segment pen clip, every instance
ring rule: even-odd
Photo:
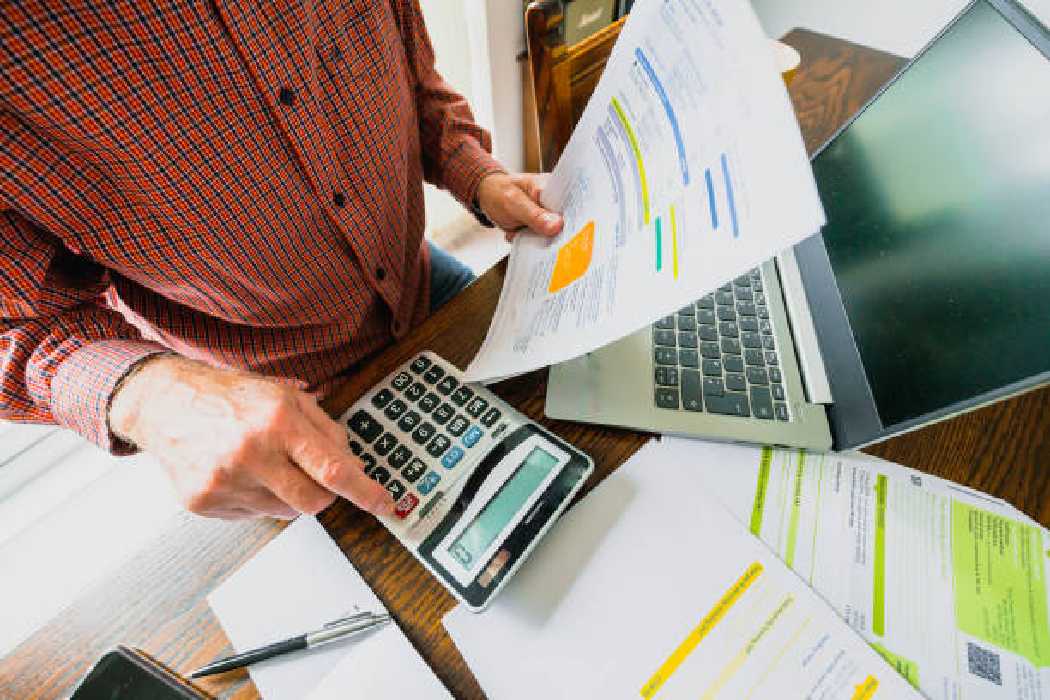
[[[355,613],[346,615],[340,618],[324,624],[321,629],[328,629],[348,623],[358,621],[363,621],[369,619],[373,619],[378,616],[373,611],[362,611]]]

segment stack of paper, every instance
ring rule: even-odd
[[[660,443],[650,443],[593,491],[554,528],[486,613],[475,615],[459,607],[446,616],[445,625],[488,696],[498,700],[513,698],[842,698],[846,700],[918,697],[906,682],[795,575],[715,501],[705,496],[695,465],[668,460]]]

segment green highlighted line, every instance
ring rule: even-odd
[[[760,465],[753,507],[750,522],[750,533],[756,537],[760,535],[764,511],[764,505],[766,497],[773,453],[773,449],[767,446],[762,449]]]
[[[787,547],[785,562],[789,567],[793,568],[799,527],[805,459],[805,451],[799,450],[791,507],[791,514],[789,523]]]
[[[873,597],[872,629],[875,634],[881,637],[885,635],[885,567],[886,511],[888,491],[888,478],[881,474],[877,476],[875,489],[876,495]]]

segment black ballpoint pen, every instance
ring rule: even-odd
[[[375,628],[389,622],[390,616],[386,614],[377,614],[370,612],[361,612],[328,623],[320,629],[214,661],[192,672],[189,677],[194,678],[217,674],[291,652],[315,647]]]

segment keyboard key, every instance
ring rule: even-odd
[[[436,408],[440,404],[441,400],[439,396],[432,392],[428,392],[418,403],[419,409],[426,413],[429,413]]]
[[[698,336],[703,341],[718,341],[718,335],[717,328],[713,325],[703,324],[699,326]]]
[[[737,300],[744,301],[749,301],[749,302],[753,300],[753,291],[749,288],[745,288],[737,287],[735,291],[735,295]]]
[[[708,377],[703,378],[703,392],[704,396],[720,397],[724,395],[725,391],[725,386],[720,378]]]
[[[678,386],[678,369],[667,367],[657,367],[655,370],[655,381],[658,386]]]
[[[721,353],[719,346],[716,342],[704,342],[700,344],[700,356],[706,359],[720,359]]]
[[[761,319],[769,319],[769,314],[768,309],[764,306],[760,305],[757,307],[758,313],[758,317]]]
[[[398,440],[389,432],[381,436],[374,444],[373,448],[377,455],[384,456],[388,454],[392,449],[398,445]]]
[[[469,448],[475,446],[482,436],[483,434],[482,430],[476,426],[472,426],[462,437],[462,441],[465,446]]]
[[[718,305],[725,306],[732,306],[734,303],[734,299],[730,288],[730,290],[716,292],[715,298]]]
[[[418,497],[414,494],[410,493],[406,493],[399,499],[395,505],[395,514],[398,518],[403,519],[409,515],[419,503]]]
[[[412,457],[411,451],[403,445],[399,445],[391,454],[387,461],[393,469],[400,471],[404,466],[408,464]]]
[[[654,341],[656,345],[675,347],[676,343],[676,336],[674,331],[668,330],[654,330]]]
[[[682,408],[689,411],[702,411],[702,404],[701,376],[698,371],[694,370],[685,369],[681,371],[681,396]]]
[[[751,366],[747,368],[746,376],[749,383],[753,385],[760,385],[764,386],[768,384],[768,377],[765,369],[757,367]]]
[[[744,360],[738,355],[727,355],[722,358],[724,367],[727,372],[735,372],[739,373],[744,371]]]
[[[697,301],[697,305],[698,309],[714,309],[715,305],[713,295],[706,295]]]
[[[762,293],[756,293],[754,300],[755,304],[761,306],[766,306],[766,296]],[[759,288],[755,291],[761,291]]]
[[[774,418],[772,401],[769,389],[766,387],[756,387],[751,388],[750,395],[752,412],[754,416],[761,419],[770,420]]]
[[[414,482],[426,471],[427,467],[425,463],[420,458],[412,458],[409,463],[402,469],[401,474],[404,479],[410,483]]]
[[[743,331],[753,332],[758,331],[759,327],[758,320],[753,317],[743,317],[738,320],[740,330]]]
[[[736,306],[737,313],[742,316],[752,317],[756,315],[756,310],[754,304],[749,302],[738,302]]]
[[[782,382],[782,377],[781,373],[779,369],[774,367],[770,367],[768,371],[771,382]]]
[[[454,414],[454,409],[447,403],[443,403],[435,410],[431,416],[432,420],[439,425],[444,425],[451,419]]]
[[[458,437],[463,434],[469,424],[468,420],[462,416],[457,415],[448,423],[447,430],[453,436]]]
[[[713,396],[709,397],[705,396],[705,405],[708,412],[716,414],[743,417],[750,417],[750,411],[747,396],[743,394],[731,392],[727,392],[724,396]]]
[[[435,364],[427,370],[423,377],[425,381],[430,384],[435,384],[443,378],[445,374],[444,370],[440,366]]]
[[[420,414],[414,411],[408,411],[401,419],[398,423],[398,427],[405,432],[410,432],[418,426],[421,420]]]
[[[687,332],[680,332],[678,335],[678,346],[686,348],[697,348],[697,337],[695,333]]]
[[[721,321],[735,321],[737,317],[733,308],[726,306],[720,306],[717,311],[717,318]]]
[[[736,373],[729,373],[726,375],[725,382],[726,388],[733,391],[746,391],[746,383],[745,378],[742,374]]]
[[[678,318],[678,329],[681,331],[696,331],[696,320],[694,317],[680,316]]]
[[[383,412],[383,415],[387,418],[395,421],[401,417],[402,413],[408,409],[408,404],[407,404],[399,399],[396,399],[389,404]]]
[[[718,359],[704,359],[702,362],[702,371],[705,376],[710,376],[721,377],[723,370],[721,361]]]
[[[776,353],[771,351],[767,351],[763,354],[765,355],[766,363],[773,366],[777,365],[777,361],[778,359]]]
[[[413,441],[420,445],[426,444],[436,433],[436,428],[428,422],[422,422],[412,434]]]
[[[744,356],[745,360],[748,365],[759,366],[765,366],[764,357],[762,351],[755,349],[745,349]]]
[[[781,421],[789,421],[789,416],[786,404],[782,403],[776,403],[774,406],[774,412],[777,419]]]
[[[683,307],[677,312],[679,316],[693,316],[695,313],[695,308],[692,303],[684,307]]]
[[[723,353],[733,354],[738,355],[742,352],[740,343],[737,339],[731,338],[723,338],[721,342],[721,349]]]
[[[775,350],[774,338],[770,335],[765,336],[761,336],[762,342],[763,347],[767,350]]]
[[[461,385],[451,396],[451,401],[458,406],[462,407],[464,405],[473,397],[474,393],[472,389],[465,385]]]
[[[441,434],[437,434],[427,447],[427,453],[436,458],[442,456],[451,444],[449,438]]]
[[[773,383],[770,387],[773,398],[779,401],[785,401],[785,393],[782,384],[777,383]]]
[[[762,345],[760,337],[757,333],[751,332],[746,332],[740,335],[742,344],[745,348],[761,348]]]
[[[410,368],[414,373],[419,374],[425,371],[433,362],[428,357],[421,355],[416,358],[411,364]]]
[[[502,416],[501,411],[494,407],[488,410],[488,412],[483,415],[480,420],[483,426],[490,428],[494,426]]]
[[[397,390],[402,391],[412,383],[413,379],[407,372],[399,372],[394,378],[391,383]]]
[[[683,367],[690,367],[695,368],[699,367],[699,356],[697,350],[693,349],[683,349],[678,352],[679,360],[679,365]]]
[[[352,454],[356,456],[360,455],[363,451],[363,447],[360,442],[351,439],[348,443],[348,446]]]
[[[480,417],[489,406],[488,402],[484,399],[480,397],[475,397],[468,405],[466,408],[467,413],[473,417],[476,418]]]
[[[697,318],[698,323],[703,324],[714,325],[717,321],[716,314],[713,309],[703,309],[699,311]]]
[[[763,291],[763,282],[759,279],[753,279],[752,285],[752,289],[756,292],[756,301],[758,297],[757,293]],[[764,304],[764,298],[762,302]]]
[[[449,448],[449,449],[442,459],[442,466],[447,469],[451,469],[455,467],[465,454],[464,449],[454,446]]]
[[[441,478],[436,472],[430,471],[432,472],[427,473],[416,487],[420,494],[428,495],[439,482]]]
[[[677,388],[669,387],[657,387],[655,393],[655,403],[658,408],[671,409],[677,410],[679,407],[679,396]]]
[[[671,330],[675,330],[675,317],[672,315],[659,319],[654,325],[655,329]]]
[[[381,409],[383,408],[393,399],[394,395],[389,389],[383,388],[372,397],[372,403],[376,408]]]
[[[406,399],[411,402],[415,402],[426,393],[426,388],[424,384],[417,382],[407,388],[404,393]]]
[[[442,395],[447,396],[451,394],[459,385],[459,381],[451,375],[446,375],[437,385],[437,389]]]
[[[739,333],[737,324],[732,322],[723,322],[719,324],[719,332],[722,337],[738,337]]]
[[[406,488],[401,482],[395,479],[391,479],[386,485],[386,488],[395,502],[399,501],[401,497],[405,495]]]
[[[358,410],[348,421],[348,426],[352,431],[363,439],[365,443],[370,443],[383,432],[382,426],[366,412],[362,410]]]
[[[722,292],[732,292],[733,286],[731,282],[727,282],[719,287],[718,290]]]
[[[654,360],[657,365],[668,365],[675,366],[678,362],[678,352],[674,348],[658,347],[660,346],[654,348]]]
[[[766,335],[770,335],[773,333],[771,324],[769,320],[763,320],[758,324],[762,334]]]
[[[390,478],[390,474],[387,469],[381,466],[377,466],[369,476],[380,484],[385,485]]]
[[[370,476],[376,467],[376,459],[372,454],[364,453],[358,456],[362,463],[364,472],[366,475]]]
[[[734,280],[734,284],[738,287],[743,287],[747,288],[751,287],[751,280],[750,275],[746,274],[738,277]]]

